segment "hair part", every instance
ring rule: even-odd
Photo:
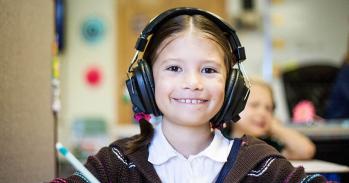
[[[187,15],[180,15],[171,19],[160,26],[160,28],[156,31],[154,33],[150,40],[144,53],[143,57],[148,63],[152,65],[155,61],[158,55],[162,51],[158,49],[162,46],[162,49],[166,47],[161,45],[164,41],[172,38],[175,39],[179,34],[187,32],[195,32],[204,34],[205,38],[207,38],[213,41],[218,44],[224,53],[224,60],[227,71],[229,73],[233,65],[237,62],[232,50],[231,46],[228,40],[227,33],[222,31],[215,23],[205,17],[201,15],[195,15],[191,16]],[[166,43],[168,44],[173,40],[171,40]]]

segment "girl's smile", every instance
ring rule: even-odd
[[[172,100],[174,100],[176,102],[184,104],[202,104],[208,101],[208,100],[203,99],[199,99],[183,98],[172,98]]]

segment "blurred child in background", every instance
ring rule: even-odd
[[[232,136],[239,137],[243,136],[244,134],[258,137],[274,147],[288,159],[311,159],[315,153],[315,146],[311,140],[302,134],[290,128],[284,126],[279,120],[275,118],[273,114],[275,106],[273,94],[271,86],[262,80],[254,79],[250,82],[252,83],[251,92],[245,108],[240,114],[241,119],[236,123],[234,125],[232,129]]]

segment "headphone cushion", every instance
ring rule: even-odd
[[[249,88],[246,86],[245,81],[240,71],[237,71],[237,77],[233,92],[232,93],[232,99],[230,105],[227,105],[228,110],[227,108],[228,115],[230,112],[232,118],[228,119],[231,120],[234,122],[238,121],[240,119],[239,114],[240,113],[244,110],[249,94]],[[223,119],[226,121],[227,121],[227,119]],[[236,99],[234,98],[235,96],[236,98]]]
[[[135,113],[144,112],[145,110],[145,106],[143,104],[138,87],[138,86],[135,75],[134,77],[133,75],[132,77],[127,80],[126,79],[126,84],[130,98],[132,102],[132,108]]]
[[[217,127],[225,122],[231,121],[232,119],[235,123],[239,118],[239,113],[244,109],[246,102],[247,98],[246,95],[249,90],[248,89],[245,84],[244,78],[243,77],[241,73],[238,69],[232,69],[230,76],[229,74],[229,79],[227,83],[226,90],[225,98],[222,106],[221,109],[211,120],[213,127]]]
[[[150,98],[151,94],[149,88],[148,90],[149,84],[148,86],[147,82],[144,77],[143,69],[139,66],[137,66],[134,70],[135,85],[137,86],[135,89],[138,94],[139,97],[142,105],[144,107],[144,111],[141,111],[147,113],[151,113],[151,106],[149,101],[148,101],[151,97]]]
[[[142,72],[143,78],[145,85],[144,90],[145,90],[147,94],[146,98],[144,98],[144,102],[146,102],[146,105],[149,106],[149,113],[153,114],[156,116],[162,115],[161,114],[156,104],[155,97],[155,86],[152,71],[149,65],[146,61],[142,59],[139,63],[139,67],[140,67]]]

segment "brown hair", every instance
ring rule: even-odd
[[[180,15],[169,20],[161,25],[158,30],[155,31],[151,38],[143,55],[143,57],[151,66],[155,62],[160,44],[168,38],[176,35],[187,30],[191,26],[193,26],[195,30],[202,32],[209,39],[217,43],[222,49],[224,53],[224,60],[227,71],[227,73],[230,73],[232,66],[236,63],[236,59],[232,53],[232,49],[228,40],[227,33],[223,32],[216,24],[207,18],[203,16],[199,15]],[[153,136],[154,130],[152,126],[148,121],[144,120],[140,120],[140,126],[141,132],[139,136],[130,141],[127,145],[127,149],[126,153],[132,153],[136,151],[141,147],[145,145],[149,144]]]

